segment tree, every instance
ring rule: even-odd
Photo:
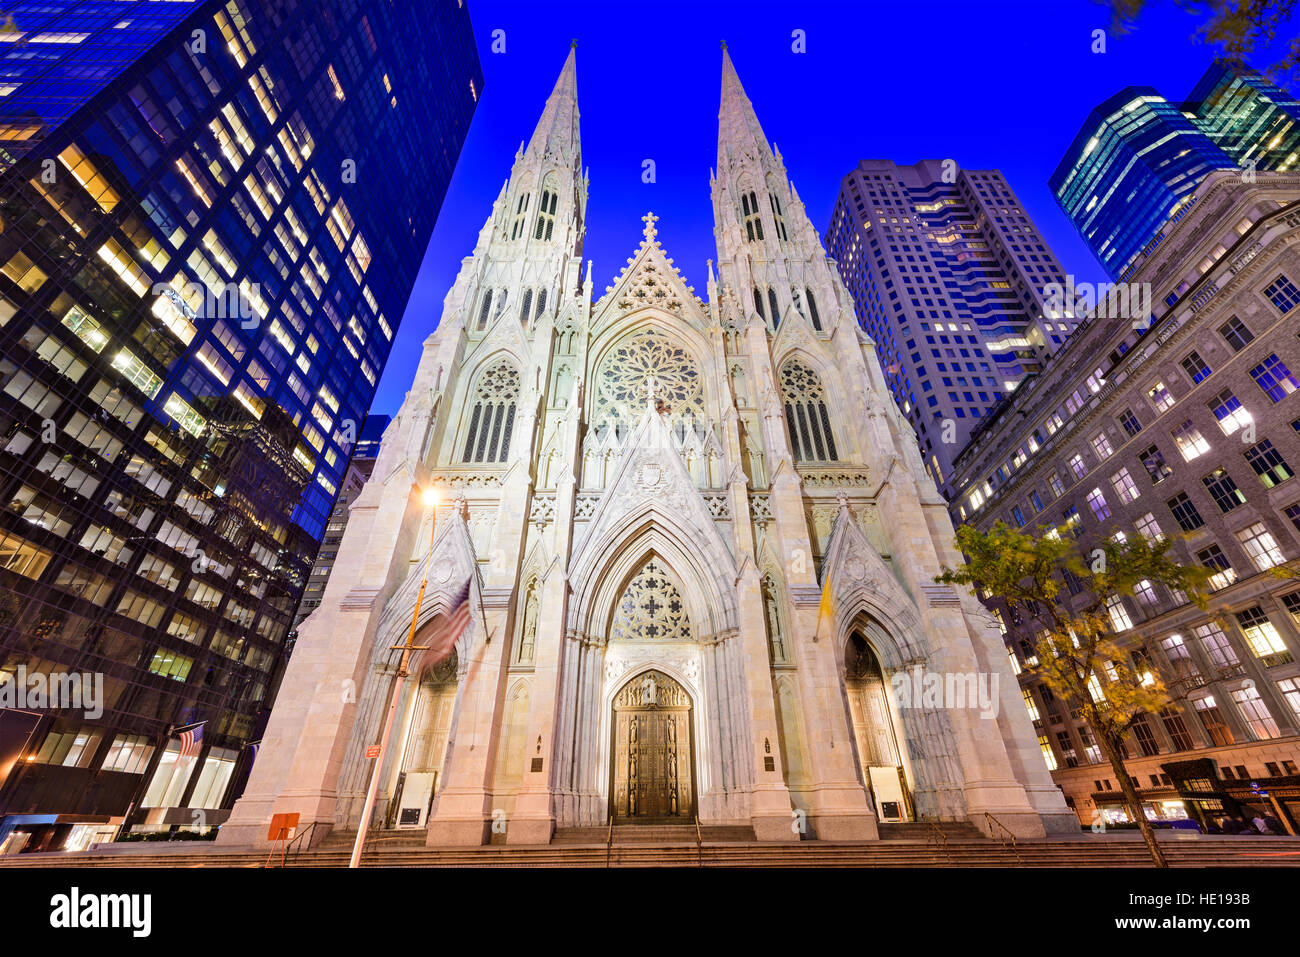
[[[1253,55],[1266,49],[1274,43],[1279,35],[1292,34],[1289,49],[1283,58],[1265,70],[1266,74],[1280,85],[1285,85],[1300,69],[1300,39],[1289,25],[1299,0],[1176,0],[1177,5],[1195,16],[1208,17],[1195,34],[1203,43],[1216,48],[1222,57],[1237,62],[1244,62]],[[1112,30],[1118,33],[1130,32],[1136,25],[1148,0],[1096,0],[1112,10]]]
[[[1026,667],[1073,710],[1077,708],[1116,775],[1130,815],[1136,821],[1156,866],[1167,866],[1125,764],[1124,737],[1144,714],[1159,712],[1170,703],[1166,689],[1141,648],[1132,648],[1117,636],[1129,627],[1127,613],[1115,596],[1133,595],[1138,586],[1160,585],[1184,593],[1202,609],[1206,605],[1202,590],[1210,572],[1201,566],[1182,566],[1168,555],[1173,539],[1136,537],[1131,541],[1106,540],[1083,555],[1074,540],[1052,528],[1037,538],[1000,521],[986,532],[968,525],[958,528],[956,543],[968,562],[958,570],[945,567],[935,581],[970,587],[986,600],[998,599],[1020,614],[1046,624],[1034,646],[1037,662]],[[1075,576],[1085,597],[1074,602],[1061,593],[1069,576]]]

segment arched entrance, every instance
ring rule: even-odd
[[[678,682],[662,672],[650,669],[635,676],[620,689],[613,700],[610,812],[616,824],[657,824],[690,821],[695,817],[695,794],[693,760],[693,710],[690,696]]]
[[[883,674],[878,658],[863,636],[856,629],[850,636],[845,649],[845,684],[857,752],[864,779],[871,791],[877,815],[882,822],[911,820],[914,816],[910,791],[885,687]]]
[[[400,761],[390,792],[393,796],[386,820],[387,827],[410,828],[426,826],[432,800],[441,788],[458,687],[457,682],[458,658],[454,650],[449,657],[420,676],[410,703],[403,737],[399,744]]]

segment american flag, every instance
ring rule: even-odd
[[[204,721],[182,729],[177,732],[181,744],[179,758],[194,757],[202,749],[203,729]]]
[[[456,642],[470,624],[471,618],[469,598],[472,578],[472,574],[447,610],[435,623],[427,639],[420,643],[429,646],[419,654],[413,672],[417,674],[436,665],[450,655]]]

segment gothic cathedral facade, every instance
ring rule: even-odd
[[[355,502],[321,606],[303,623],[250,780],[218,839],[225,845],[264,842],[272,813],[296,812],[302,825],[357,828],[398,661],[428,569],[414,643],[435,630],[470,578],[472,622],[448,659],[406,680],[381,770],[372,826],[425,829],[429,844],[548,843],[559,829],[673,823],[742,827],[757,840],[872,840],[886,821],[968,820],[986,832],[998,824],[1026,837],[1078,828],[1046,768],[996,625],[974,598],[932,581],[942,565],[959,563],[952,526],[845,289],[724,51],[717,168],[711,182],[718,264],[708,264],[707,301],[696,295],[661,246],[652,213],[628,265],[598,298],[582,259],[589,182],[581,164],[574,51],[570,53],[531,139],[520,151],[471,255],[465,258],[400,411],[385,434],[373,475]],[[899,694],[922,674],[981,680],[993,697],[982,706]],[[426,509],[421,490],[438,489],[440,505]]]

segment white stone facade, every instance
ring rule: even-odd
[[[653,215],[645,217],[644,240],[605,294],[593,300],[590,264],[580,268],[588,188],[581,162],[573,52],[448,296],[402,408],[385,435],[373,476],[355,502],[321,606],[304,622],[250,781],[218,842],[263,842],[272,812],[296,812],[307,823],[356,828],[397,656],[410,627],[431,530],[420,492],[431,484],[443,494],[416,644],[472,575],[473,620],[451,660],[407,683],[383,766],[375,824],[401,826],[404,807],[432,844],[548,842],[557,828],[672,822],[751,826],[758,840],[875,839],[878,818],[968,820],[989,831],[988,815],[1025,837],[1076,827],[1043,762],[996,626],[975,600],[932,582],[942,565],[958,562],[950,519],[885,384],[872,344],[855,322],[852,303],[724,53],[718,170],[711,180],[719,264],[708,264],[707,301],[694,294],[659,244]],[[994,717],[970,707],[903,708],[889,676],[914,668],[998,678]]]

